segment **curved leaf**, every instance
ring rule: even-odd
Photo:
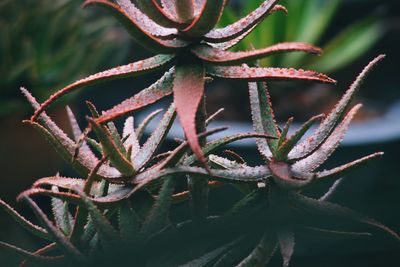
[[[205,40],[212,42],[222,42],[234,39],[235,38],[248,30],[262,21],[270,12],[279,0],[265,0],[259,7],[248,15],[232,24],[220,29],[215,29],[211,31],[205,35]]]
[[[172,94],[174,72],[174,68],[171,68],[168,72],[164,74],[162,78],[161,78],[149,87],[141,91],[132,97],[123,101],[123,102],[108,110],[103,112],[101,116],[97,120],[98,123],[102,123],[110,121],[127,114],[149,105],[171,94]]]
[[[249,81],[276,80],[297,80],[312,81],[316,81],[324,83],[336,83],[336,81],[323,74],[312,71],[297,69],[275,68],[248,67],[246,66],[217,66],[207,65],[207,73],[212,76],[230,79],[237,79]]]
[[[106,80],[121,78],[140,75],[163,68],[166,68],[166,64],[170,62],[175,56],[169,55],[158,55],[150,58],[114,68],[101,72],[94,74],[82,79],[75,82],[63,88],[52,95],[36,110],[34,114],[31,118],[31,120],[35,120],[46,108],[59,98],[66,94],[76,90],[96,83],[101,81]]]
[[[176,106],[178,116],[183,129],[190,146],[193,152],[202,163],[206,166],[206,160],[202,152],[197,135],[195,122],[198,109],[200,104],[203,99],[204,91],[204,86],[205,70],[200,60],[196,60],[192,62],[180,63],[176,66],[176,71],[173,88],[174,96],[174,103]]]
[[[224,51],[219,49],[214,48],[210,46],[202,45],[194,47],[191,51],[197,56],[203,60],[214,63],[221,64],[236,64],[254,61],[273,54],[287,52],[294,52],[299,51],[306,52],[314,54],[320,54],[322,53],[321,49],[311,45],[304,43],[296,42],[291,43],[282,43],[271,46],[266,48],[254,50],[237,52]]]

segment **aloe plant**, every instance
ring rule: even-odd
[[[262,49],[243,52],[231,52],[225,51],[246,35],[271,12],[283,9],[273,0],[267,0],[245,18],[225,28],[213,29],[226,5],[226,1],[189,0],[177,1],[118,1],[88,0],[84,5],[98,5],[109,10],[124,23],[137,41],[161,54],[150,58],[96,74],[78,81],[60,90],[41,105],[25,87],[21,89],[34,111],[34,116],[24,122],[34,128],[45,137],[58,153],[76,172],[76,177],[65,177],[59,174],[39,179],[17,197],[32,209],[40,225],[27,219],[2,200],[0,206],[24,228],[46,242],[45,246],[32,252],[8,243],[0,242],[0,248],[19,254],[24,258],[22,267],[30,263],[54,266],[124,266],[133,264],[142,266],[265,266],[279,246],[283,259],[283,266],[288,266],[294,250],[295,236],[298,231],[315,235],[368,236],[368,232],[352,232],[315,225],[316,219],[331,221],[347,220],[387,233],[396,240],[400,239],[397,233],[375,220],[328,201],[342,177],[352,170],[383,154],[379,152],[330,170],[321,171],[316,169],[336,150],[360,104],[350,109],[352,99],[368,73],[385,56],[379,56],[368,65],[329,114],[314,116],[292,135],[288,134],[292,118],[282,130],[276,124],[265,80],[274,79],[311,80],[330,83],[334,81],[325,75],[303,70],[250,67],[244,63],[255,65],[254,61],[275,52],[300,51],[318,53],[319,49],[303,43],[285,43]],[[91,102],[86,102],[92,116],[87,117],[88,125],[82,131],[71,109],[67,108],[72,131],[72,138],[46,114],[46,108],[63,95],[103,80],[142,74],[161,69],[167,70],[163,77],[151,86],[103,113],[99,113]],[[253,122],[255,132],[239,134],[209,141],[206,137],[222,131],[226,128],[209,128],[209,124],[219,113],[207,116],[204,106],[204,85],[209,76],[248,80]],[[128,117],[121,132],[114,121],[118,118],[148,105],[173,93],[174,101],[159,121],[156,130],[144,141],[143,132],[149,122],[156,119],[161,110],[153,112],[136,127],[133,115]],[[232,186],[242,193],[242,199],[230,201],[230,207],[211,217],[208,211],[208,190],[223,186]],[[235,152],[223,149],[229,144],[247,138],[255,138],[260,155],[266,164],[251,167]],[[163,143],[177,114],[187,137],[169,151],[163,152]],[[307,197],[302,190],[324,181],[335,182],[329,191],[318,200]],[[51,198],[52,214],[47,214],[35,199],[39,196]],[[191,213],[177,216],[175,212],[182,204],[190,206]],[[310,138],[302,138],[312,125],[321,120],[320,125]]]
[[[279,0],[266,0],[255,10],[243,18],[232,24],[220,29],[214,29],[227,3],[227,0],[209,1],[164,1],[160,4],[156,1],[138,1],[134,3],[129,0],[119,0],[114,2],[105,0],[87,0],[83,6],[98,6],[104,8],[121,21],[133,38],[140,44],[159,54],[153,57],[101,72],[79,80],[59,90],[43,103],[31,118],[33,122],[48,106],[61,97],[78,89],[100,81],[140,75],[158,70],[168,70],[159,80],[148,88],[103,113],[95,122],[101,124],[153,103],[160,99],[173,93],[178,116],[190,146],[203,165],[207,167],[206,160],[200,148],[204,144],[205,139],[199,141],[196,134],[205,130],[205,108],[204,89],[207,76],[253,81],[257,80],[280,79],[286,79],[316,81],[327,83],[336,82],[325,75],[311,71],[289,69],[250,67],[240,65],[278,52],[303,51],[316,54],[320,54],[320,49],[305,43],[284,43],[258,50],[235,52],[225,51],[247,35],[264,19],[271,13],[282,8],[276,5]],[[206,183],[196,178],[189,178],[192,195],[194,215],[203,220],[207,211],[206,204],[207,196]]]

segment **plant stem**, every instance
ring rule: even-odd
[[[188,186],[190,194],[190,205],[192,217],[195,224],[199,224],[204,223],[206,219],[208,214],[208,193],[209,195],[208,179],[204,179],[203,177],[197,177],[193,175],[188,177]],[[206,111],[206,99],[203,95],[203,99],[200,105],[199,110],[196,117],[196,127],[197,133],[206,132],[206,120],[207,116]],[[200,144],[203,148],[207,141],[205,136],[198,139]]]

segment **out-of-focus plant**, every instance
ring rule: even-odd
[[[0,85],[0,116],[28,107],[20,98],[18,92],[19,86],[30,86],[39,97],[46,97],[50,95],[55,85],[65,84],[105,66],[117,64],[127,55],[128,45],[122,42],[118,32],[112,29],[113,21],[109,18],[85,12],[80,8],[81,2],[74,0],[23,0],[19,1],[5,0],[0,3]]]
[[[283,0],[279,2],[286,7],[290,15],[286,17],[279,14],[270,17],[258,27],[247,37],[238,44],[234,49],[239,49],[264,46],[284,41],[298,41],[316,44],[323,48],[324,54],[318,58],[312,58],[302,54],[278,55],[265,59],[261,60],[261,65],[265,66],[270,64],[289,67],[302,67],[316,70],[327,73],[331,73],[340,70],[369,51],[383,36],[385,32],[381,17],[377,14],[370,14],[361,19],[356,21],[342,29],[334,36],[327,36],[326,33],[332,26],[333,19],[338,15],[337,11],[343,1],[341,0]],[[227,25],[241,17],[260,3],[263,0],[257,0],[247,1],[243,0],[234,2],[238,5],[227,8],[220,22],[221,27]]]

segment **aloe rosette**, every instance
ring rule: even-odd
[[[325,221],[335,221],[354,222],[387,233],[397,241],[400,241],[400,237],[396,232],[379,222],[345,207],[329,202],[329,200],[346,174],[383,155],[383,152],[377,152],[338,167],[327,170],[317,170],[338,147],[357,111],[361,108],[360,104],[350,108],[351,102],[365,78],[375,65],[383,59],[385,55],[381,55],[370,62],[360,74],[329,114],[315,116],[305,123],[289,137],[288,133],[292,117],[281,130],[275,121],[267,85],[262,82],[249,82],[249,89],[254,129],[257,133],[272,137],[257,140],[257,148],[267,164],[254,167],[214,155],[210,155],[209,159],[211,165],[218,168],[235,170],[228,179],[212,173],[219,170],[211,169],[210,174],[204,169],[197,167],[176,166],[188,173],[201,175],[211,180],[218,180],[223,182],[253,185],[257,190],[245,197],[240,206],[245,206],[251,203],[256,206],[269,206],[264,211],[267,218],[265,222],[266,227],[262,237],[252,252],[244,258],[238,266],[254,266],[254,264],[266,264],[274,253],[278,245],[284,260],[283,266],[288,266],[294,251],[296,231],[314,236],[359,237],[371,235],[366,232],[358,232],[344,231],[340,229],[328,229],[316,226],[314,222]],[[317,200],[302,194],[302,190],[308,188],[317,183],[329,183],[333,183],[327,193]],[[320,122],[315,132],[305,139],[304,136],[311,126]],[[147,180],[158,179],[165,175],[161,172]],[[226,255],[232,255],[234,248],[225,249]],[[219,257],[215,256],[207,260],[211,262]],[[254,199],[261,202],[255,204]],[[244,244],[238,243],[239,248]],[[335,224],[330,227],[335,228]]]
[[[104,112],[96,121],[101,124],[150,104],[164,97],[173,93],[178,116],[191,148],[200,160],[205,163],[196,134],[195,117],[203,98],[205,81],[207,76],[250,81],[277,79],[288,79],[316,81],[330,83],[335,82],[325,75],[311,71],[291,69],[248,67],[240,64],[265,57],[274,53],[294,51],[303,51],[316,54],[320,54],[320,49],[304,43],[283,43],[257,50],[237,52],[226,51],[245,37],[272,12],[285,9],[277,4],[278,0],[266,0],[255,10],[236,22],[223,28],[214,28],[220,17],[228,1],[224,0],[209,1],[205,0],[187,0],[177,1],[167,0],[159,2],[155,0],[141,0],[137,1],[123,0],[110,1],[106,0],[87,0],[83,6],[98,6],[106,9],[119,19],[136,41],[140,44],[158,54],[153,57],[101,72],[75,82],[60,90],[53,95],[41,105],[32,117],[33,121],[52,103],[62,96],[83,87],[88,86],[100,81],[140,75],[158,70],[169,70],[156,83],[111,109]]]

